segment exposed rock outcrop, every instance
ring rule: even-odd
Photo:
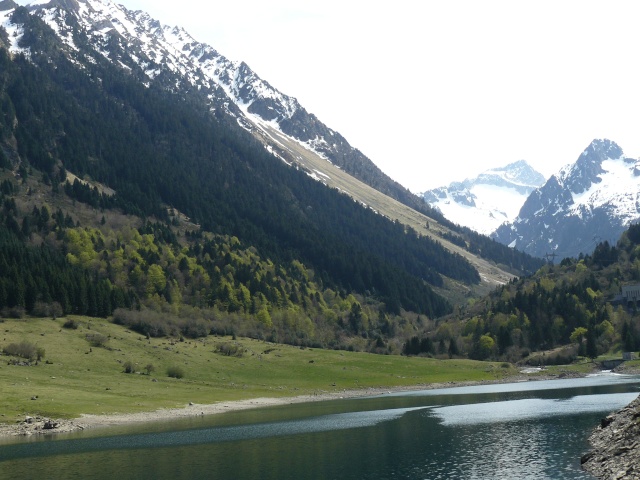
[[[0,437],[5,436],[18,436],[41,435],[55,433],[65,433],[84,429],[83,425],[75,421],[59,419],[55,420],[38,416],[34,417],[26,415],[24,419],[19,421],[14,424],[0,424]]]
[[[598,478],[610,480],[631,479],[640,479],[640,396],[630,404],[620,411],[611,414],[601,420],[601,424],[592,434],[589,439],[594,449],[581,458],[582,468]]]

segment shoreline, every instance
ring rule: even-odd
[[[13,424],[0,424],[0,439],[10,437],[40,435],[53,435],[93,429],[154,422],[240,411],[249,409],[350,398],[360,398],[402,392],[451,388],[472,386],[547,380],[585,376],[581,374],[539,375],[533,377],[525,373],[497,380],[467,381],[421,384],[399,387],[372,387],[331,392],[326,392],[289,397],[262,397],[249,399],[219,402],[208,404],[195,404],[191,402],[183,407],[166,408],[153,411],[129,413],[118,413],[99,415],[83,415],[73,419],[52,419],[45,417],[34,417],[26,416],[24,421]]]
[[[625,407],[604,417],[598,427],[594,429],[589,438],[592,449],[581,458],[581,464],[583,469],[595,477],[601,479],[639,478],[637,469],[640,461],[640,447],[636,439],[640,433],[640,426],[637,421],[640,411],[640,396]]]

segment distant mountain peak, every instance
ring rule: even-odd
[[[582,158],[591,155],[595,155],[602,159],[609,158],[619,158],[622,154],[622,149],[617,143],[608,139],[594,139],[581,155]]]
[[[501,167],[492,168],[483,172],[474,178],[468,178],[461,182],[453,182],[448,186],[432,189],[422,194],[425,201],[435,208],[439,209],[444,216],[455,223],[465,226],[484,234],[490,234],[501,224],[515,218],[521,206],[531,192],[545,182],[544,176],[531,167],[525,160],[520,160]]]
[[[607,240],[614,243],[630,223],[640,218],[640,169],[637,161],[626,157],[618,144],[608,139],[596,139],[583,151],[575,162],[564,167],[528,197],[516,219],[511,223],[500,226],[493,235],[495,239],[505,244],[514,246],[534,256],[542,256],[550,252],[557,252],[561,258],[591,251],[600,240]]]
[[[530,192],[532,187],[536,187],[542,185],[546,180],[542,174],[538,172],[524,160],[519,160],[502,167],[490,169],[480,174],[475,180],[475,182],[482,181],[486,183],[505,183],[515,187],[521,186],[523,190]],[[496,179],[501,178],[504,182]]]
[[[573,193],[581,193],[590,188],[592,184],[600,182],[600,177],[604,172],[602,164],[606,159],[614,160],[623,158],[623,151],[619,145],[612,141],[607,139],[595,139],[591,143],[582,153],[574,164],[565,166],[556,176],[559,184],[566,187]]]

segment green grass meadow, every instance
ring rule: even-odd
[[[0,423],[12,423],[26,415],[38,415],[55,418],[73,418],[83,414],[127,413],[185,406],[189,402],[212,403],[261,397],[283,397],[377,387],[395,387],[448,382],[494,380],[516,374],[514,368],[504,364],[463,360],[442,360],[303,348],[254,340],[211,336],[200,340],[149,339],[106,320],[82,317],[68,317],[64,319],[8,319],[0,321],[0,348],[25,341],[45,349],[45,356],[37,365],[25,366],[8,364],[14,357],[0,356]],[[110,338],[103,347],[91,346],[86,336],[99,333]],[[243,356],[226,356],[216,351],[221,344],[239,349]],[[166,374],[169,367],[180,367],[184,373],[183,379],[171,378]],[[78,329],[67,329],[62,326],[70,318],[76,321]],[[135,373],[123,373],[126,361],[134,365]],[[145,373],[145,367],[151,364],[155,368],[151,374]]]

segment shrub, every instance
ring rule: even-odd
[[[105,335],[97,332],[95,333],[90,333],[86,335],[86,338],[89,343],[94,347],[104,347],[108,341],[110,339]]]
[[[215,352],[223,355],[228,356],[242,357],[244,352],[241,346],[237,344],[226,342],[218,343],[216,346]]]
[[[125,361],[123,365],[123,372],[128,374],[133,373],[135,373],[135,366],[133,362],[129,360],[127,361]]]
[[[576,360],[578,355],[578,345],[573,344],[573,345],[566,346],[556,351],[546,354],[545,353],[532,355],[526,359],[526,364],[534,366],[547,365],[565,365],[570,364]]]
[[[160,312],[149,309],[144,309],[139,311],[129,310],[122,308],[114,310],[113,319],[114,323],[126,326],[136,332],[149,337],[163,337],[174,336],[192,338],[206,337],[210,330],[210,323],[201,318],[184,318],[168,312]]]
[[[26,341],[24,341],[17,344],[13,343],[6,346],[3,350],[6,355],[16,356],[30,360],[41,359],[44,355],[45,352],[43,348],[39,348],[35,345]]]
[[[151,375],[151,373],[155,371],[155,366],[152,364],[147,364],[144,368],[147,375]]]
[[[172,378],[180,379],[184,377],[185,373],[183,368],[179,366],[171,366],[167,368],[167,375]]]
[[[62,307],[59,302],[47,303],[36,301],[32,311],[32,315],[39,317],[53,317],[55,318],[62,315],[63,311]]]
[[[114,323],[126,326],[136,332],[151,337],[164,337],[179,334],[179,329],[176,324],[174,315],[157,312],[147,309],[139,311],[134,311],[120,308],[114,311],[113,319]]]
[[[77,321],[73,319],[67,319],[63,325],[63,328],[70,329],[78,329],[79,325]]]

